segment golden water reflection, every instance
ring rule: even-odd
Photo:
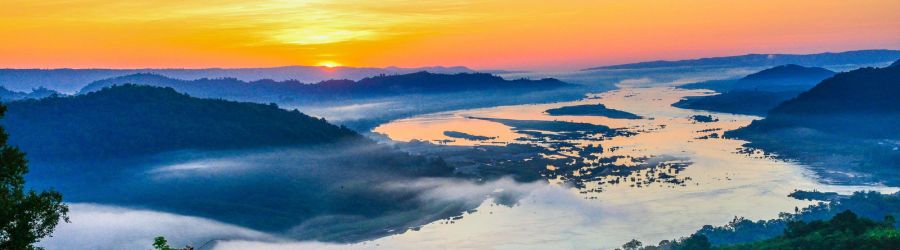
[[[627,88],[608,92],[578,101],[547,104],[507,106],[438,113],[388,123],[373,129],[397,141],[424,140],[452,145],[480,145],[515,143],[519,139],[527,137],[502,124],[468,117],[480,117],[525,120],[556,120],[598,124],[632,131],[638,134],[601,139],[569,141],[580,147],[603,146],[601,157],[620,157],[617,163],[625,165],[632,163],[629,159],[664,155],[691,162],[678,175],[686,179],[682,186],[665,183],[647,183],[639,185],[613,185],[605,181],[588,182],[584,188],[577,189],[556,185],[560,180],[549,180],[547,190],[537,190],[514,207],[495,206],[487,200],[478,210],[452,223],[435,222],[424,226],[419,230],[366,242],[363,246],[390,249],[433,249],[438,248],[473,249],[612,249],[633,238],[649,243],[691,234],[705,224],[723,225],[737,215],[756,220],[776,218],[780,212],[787,212],[812,203],[786,197],[795,189],[846,192],[869,189],[893,192],[898,188],[864,186],[839,186],[820,184],[812,173],[797,164],[775,160],[757,153],[750,154],[738,153],[743,141],[718,138],[698,139],[746,125],[758,117],[707,112],[674,108],[671,104],[686,96],[706,95],[710,92],[662,87],[648,88]],[[644,119],[629,120],[590,116],[549,116],[543,110],[566,106],[597,103],[643,116]],[[496,139],[477,141],[446,137],[443,131],[457,131]],[[701,123],[689,119],[694,115],[712,115],[718,118],[717,122]],[[559,155],[546,157],[573,157],[558,149]],[[578,169],[576,175],[589,173],[593,169]],[[559,166],[547,166],[548,171],[557,171]],[[583,192],[600,188],[604,192]]]

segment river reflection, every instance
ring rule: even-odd
[[[817,182],[812,173],[793,163],[774,160],[759,153],[740,153],[742,141],[717,138],[722,132],[744,126],[759,117],[704,112],[674,108],[671,104],[686,96],[705,95],[710,92],[662,87],[646,88],[624,88],[573,102],[533,105],[508,106],[439,113],[400,120],[377,127],[374,131],[398,141],[423,140],[454,145],[489,145],[526,142],[532,136],[499,123],[472,117],[530,120],[554,120],[598,124],[637,133],[631,136],[568,141],[577,147],[602,146],[601,156],[639,158],[665,156],[691,164],[677,173],[684,182],[677,185],[666,183],[647,183],[643,185],[615,185],[608,182],[593,180],[578,188],[563,186],[551,179],[545,188],[535,190],[515,207],[497,206],[487,200],[475,212],[453,221],[440,221],[425,225],[421,229],[347,247],[398,249],[442,249],[446,248],[503,249],[612,249],[633,238],[650,243],[691,234],[705,224],[723,225],[736,216],[743,216],[753,220],[777,218],[779,212],[787,212],[811,203],[786,197],[796,189],[845,192],[864,189],[874,189],[893,192],[897,188],[823,185]],[[549,108],[597,103],[639,115],[645,119],[614,119],[592,116],[551,116],[543,112]],[[457,131],[473,135],[495,137],[488,140],[470,140],[445,136],[445,131]],[[712,122],[698,122],[690,118],[695,115],[711,115],[719,120]],[[599,188],[604,192],[583,192]],[[579,174],[591,170],[579,169]],[[557,150],[562,156],[566,150]],[[557,166],[547,166],[553,171]]]

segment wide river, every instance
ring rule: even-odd
[[[613,249],[632,239],[653,244],[661,240],[690,235],[704,225],[724,225],[738,215],[752,220],[777,218],[780,212],[793,212],[796,207],[804,207],[812,203],[787,197],[794,190],[814,190],[847,193],[857,190],[878,190],[884,192],[895,192],[897,188],[874,186],[845,186],[822,184],[814,174],[798,164],[776,160],[758,153],[740,153],[742,141],[721,138],[703,139],[699,137],[734,129],[748,124],[759,117],[716,113],[674,108],[671,104],[686,96],[706,95],[710,92],[665,87],[625,88],[602,93],[578,101],[547,104],[506,106],[429,114],[387,123],[373,130],[397,141],[424,140],[462,146],[485,144],[495,145],[516,142],[516,138],[527,137],[500,123],[470,117],[528,120],[557,120],[597,124],[634,131],[638,135],[592,140],[573,141],[579,146],[600,145],[604,148],[603,156],[651,157],[664,155],[692,163],[677,175],[685,179],[684,186],[661,183],[641,186],[588,183],[585,189],[574,188],[552,179],[535,183],[516,183],[505,179],[484,185],[467,185],[447,188],[444,192],[454,195],[477,193],[479,189],[517,189],[527,194],[514,206],[499,206],[487,198],[475,211],[457,219],[437,221],[404,233],[350,245],[336,245],[321,243],[275,243],[223,242],[218,249],[237,249],[247,247],[280,249],[284,248],[387,249]],[[543,111],[551,108],[596,103],[640,115],[643,119],[613,119],[595,116],[550,116]],[[455,131],[496,138],[481,141],[446,137],[443,131]],[[712,115],[719,120],[714,122],[698,122],[690,118],[695,115]],[[604,192],[582,192],[600,187]]]

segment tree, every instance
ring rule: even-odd
[[[153,246],[155,250],[178,250],[175,248],[173,248],[168,245],[168,241],[162,236],[157,236],[154,240]]]
[[[156,250],[193,250],[195,249],[191,246],[186,246],[183,248],[174,248],[168,245],[168,241],[166,240],[164,236],[158,236],[154,238],[153,249]]]
[[[707,237],[701,234],[694,234],[689,237],[683,240],[677,248],[677,249],[690,250],[706,250],[712,248],[711,243],[709,242]]]
[[[0,249],[22,250],[43,249],[33,245],[45,237],[50,236],[61,219],[69,223],[68,212],[68,206],[62,203],[62,195],[58,192],[52,190],[37,192],[33,190],[26,191],[24,177],[28,170],[25,154],[16,147],[7,144],[8,136],[4,129],[0,126]],[[0,103],[0,118],[5,113],[6,107]]]
[[[640,249],[640,248],[642,245],[643,244],[639,241],[635,239],[632,239],[632,240],[624,244],[623,247],[624,250],[635,250]]]

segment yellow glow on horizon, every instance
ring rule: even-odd
[[[341,64],[333,61],[323,61],[321,62],[320,62],[316,65],[319,66],[329,68],[333,68],[342,66]]]
[[[770,0],[740,1],[701,0],[668,1],[664,0],[600,0],[588,1],[498,0],[490,1],[468,0],[219,0],[197,1],[171,0],[138,1],[91,0],[0,0],[0,67],[100,67],[123,68],[161,67],[259,67],[297,64],[316,65],[324,61],[339,61],[349,65],[372,66],[402,66],[461,65],[479,68],[527,68],[562,67],[571,68],[656,59],[670,59],[750,53],[804,53],[872,48],[900,49],[900,32],[888,32],[900,26],[900,0],[800,0],[792,1]]]

